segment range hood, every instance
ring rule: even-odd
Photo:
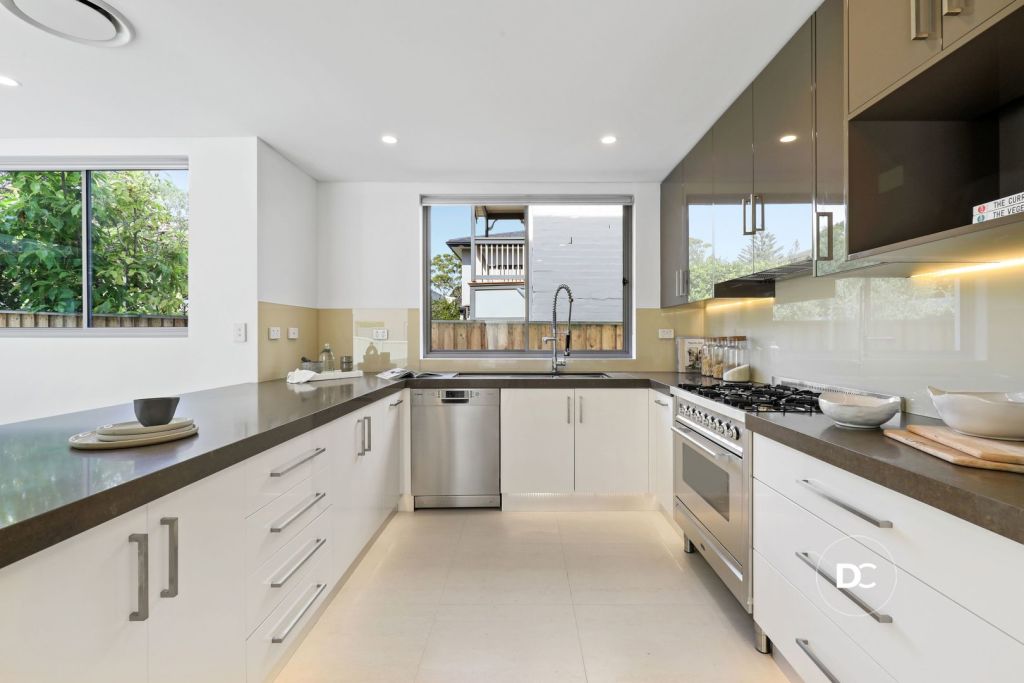
[[[775,296],[775,282],[781,280],[804,276],[812,274],[813,268],[813,261],[807,260],[792,263],[721,282],[714,285],[714,299],[749,298],[766,298]]]

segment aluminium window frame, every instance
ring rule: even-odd
[[[0,328],[0,338],[188,338],[190,327],[155,327],[133,328],[111,327],[92,327],[92,233],[91,229],[92,197],[89,189],[94,171],[117,171],[136,170],[151,171],[182,170],[189,171],[189,158],[181,156],[134,156],[130,157],[59,156],[55,157],[0,157],[0,171],[34,171],[47,172],[76,171],[81,173],[82,219],[81,237],[82,285],[82,326],[71,328]]]
[[[431,324],[432,320],[430,230],[430,207],[440,205],[522,204],[527,206],[527,223],[524,227],[524,262],[525,316],[522,322],[526,327],[526,346],[530,344],[530,325],[542,321],[530,320],[530,243],[529,206],[534,205],[594,205],[598,204],[623,206],[622,245],[623,273],[623,349],[619,351],[592,351],[573,349],[571,358],[594,360],[621,360],[635,358],[633,333],[635,321],[633,242],[635,232],[634,219],[634,197],[630,195],[421,195],[421,285],[422,289],[420,359],[460,359],[464,360],[495,359],[529,359],[550,358],[551,350],[477,350],[431,351]],[[472,230],[475,235],[475,218],[471,215]],[[471,253],[471,274],[475,257]]]

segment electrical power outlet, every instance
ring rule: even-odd
[[[372,337],[374,340],[383,341],[388,339],[388,332],[387,328],[375,328],[372,333]]]
[[[662,328],[658,330],[658,339],[672,339],[674,336],[674,329],[669,329]]]
[[[299,338],[299,328],[295,327],[289,327],[287,333],[287,338],[290,340],[294,340]]]
[[[270,340],[276,340],[280,339],[281,335],[281,328],[279,327],[273,326],[268,328],[268,336]]]
[[[244,323],[233,323],[233,338],[234,342],[242,343],[247,341],[247,325]]]

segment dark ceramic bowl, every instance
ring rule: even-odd
[[[161,397],[157,398],[134,399],[134,412],[140,424],[147,427],[167,424],[173,419],[180,397]]]

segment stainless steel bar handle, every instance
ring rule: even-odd
[[[396,407],[404,403],[404,399],[400,398],[393,403],[389,404],[389,407]]]
[[[149,590],[149,572],[148,533],[135,533],[128,536],[129,543],[137,543],[137,610],[129,613],[129,621],[146,621],[149,616],[149,604],[148,600]]]
[[[666,407],[669,405],[668,402],[659,399],[655,399],[656,400],[654,402],[658,405]]]
[[[765,229],[765,206],[764,195],[760,194],[754,194],[752,197],[752,207],[751,216],[753,224],[752,225],[752,234],[759,232],[763,232]],[[758,201],[760,201],[761,207],[761,214],[760,227],[758,228],[756,224],[757,208]]]
[[[712,458],[717,461],[730,456],[730,454],[724,451],[719,452],[711,449],[687,434],[676,427],[672,425],[671,430],[676,434],[686,441],[692,446],[698,449]]]
[[[583,396],[578,397],[579,405],[579,423],[582,424],[584,420],[583,403]]]
[[[272,588],[276,588],[283,587],[306,562],[310,559],[326,544],[327,540],[322,538],[315,538],[313,542],[314,544],[311,550],[296,563],[289,568],[280,578],[272,578],[270,584]]]
[[[833,250],[834,248],[834,238],[833,234],[834,220],[834,214],[830,211],[821,211],[816,213],[817,223],[818,230],[815,235],[815,246],[818,252],[816,260],[821,261],[832,261],[834,256]],[[822,256],[820,252],[820,227],[822,218],[826,219],[827,256]]]
[[[566,400],[566,409],[567,407],[566,418],[567,424],[572,424],[572,397],[567,395]]]
[[[327,450],[323,447],[318,447],[304,453],[297,458],[285,464],[280,467],[269,472],[269,476],[273,478],[281,477],[298,467],[315,458]]]
[[[162,598],[172,598],[177,596],[179,591],[179,519],[176,517],[164,517],[160,519],[160,524],[168,527],[168,588],[161,590],[160,594]]]
[[[843,501],[821,488],[811,480],[807,479],[798,479],[797,482],[801,484],[826,500],[875,526],[879,528],[893,528],[893,522],[886,520],[881,520]]]
[[[910,0],[910,20],[911,40],[923,40],[930,38],[931,18],[931,5],[934,0]]]
[[[273,524],[270,528],[270,533],[279,533],[283,531],[290,525],[324,498],[327,494],[323,492],[315,492],[309,502],[299,505],[291,511],[281,520]]]
[[[893,619],[890,615],[884,614],[877,611],[848,589],[839,586],[837,580],[820,567],[818,563],[811,559],[809,553],[805,551],[796,551],[796,556],[809,567],[863,611],[874,619],[877,623],[893,623]]]
[[[795,642],[826,678],[832,683],[840,683],[839,679],[830,671],[811,649],[808,639],[795,638]]]
[[[364,418],[366,425],[366,446],[365,448],[366,452],[372,452],[372,418],[368,416]]]
[[[271,640],[273,644],[282,644],[313,605],[326,588],[326,584],[319,583],[314,585],[315,592],[298,613],[293,618],[288,624],[280,635],[273,636]]]
[[[366,452],[366,425],[364,419],[359,419],[358,422],[360,430],[360,447],[357,453],[357,456],[364,456]]]
[[[756,227],[748,231],[747,216],[748,205],[753,206],[753,194],[748,197],[741,197],[742,223],[742,234],[745,236],[752,236],[756,231]],[[753,224],[755,219],[752,215],[751,220]]]
[[[942,7],[943,15],[948,16],[953,16],[960,15],[964,9],[961,0],[943,0]]]

